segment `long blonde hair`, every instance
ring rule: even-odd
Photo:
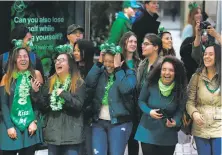
[[[195,31],[196,22],[194,18],[195,18],[195,15],[199,12],[197,11],[202,9],[200,7],[196,7],[198,8],[195,8],[189,11],[188,18],[188,24],[191,24],[193,29],[193,35],[194,37],[196,32]]]

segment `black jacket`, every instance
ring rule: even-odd
[[[191,77],[195,72],[199,65],[197,63],[192,57],[191,55],[192,51],[192,45],[194,41],[195,38],[193,37],[189,37],[185,39],[182,43],[180,49],[180,53],[181,59],[183,62],[186,70],[188,82],[191,78]]]
[[[49,144],[56,145],[63,145],[78,144],[82,143],[84,139],[83,130],[83,120],[82,109],[85,97],[85,84],[79,81],[80,82],[77,82],[78,87],[75,93],[71,93],[67,91],[63,91],[60,95],[60,97],[64,98],[65,102],[61,111],[52,111],[50,107],[50,98],[48,82],[47,82],[41,90],[42,91],[37,93],[32,97],[39,103],[37,104],[42,104],[43,109],[41,110],[44,111],[46,117],[45,122],[43,126],[43,133],[45,142]]]
[[[143,41],[144,37],[147,33],[153,33],[158,34],[158,29],[160,24],[159,20],[158,22],[157,20],[159,16],[156,14],[153,15],[155,16],[151,16],[146,10],[142,10],[143,13],[142,14],[134,23],[132,27],[132,31],[137,35],[138,51],[140,58],[144,58],[142,57],[141,46],[141,45]]]

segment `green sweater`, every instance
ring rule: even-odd
[[[118,45],[120,40],[124,33],[125,33],[131,30],[132,26],[132,24],[130,20],[131,19],[129,19],[125,16],[123,12],[119,12],[117,17],[113,24],[112,25],[109,36],[108,41],[110,43],[115,43],[113,44]]]

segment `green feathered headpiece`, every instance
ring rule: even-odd
[[[69,44],[63,44],[65,45],[60,45],[56,47],[55,46],[55,51],[59,53],[66,53],[72,55],[73,51],[73,47]]]
[[[13,39],[12,42],[14,44],[15,48],[20,48],[25,47],[24,44],[23,40],[19,39],[21,40]],[[32,40],[29,40],[26,44],[26,46],[30,48],[31,50],[33,48],[33,44]]]
[[[191,11],[196,8],[198,8],[198,4],[195,2],[190,2],[188,6],[190,10]]]
[[[122,50],[120,46],[116,46],[114,45],[116,44],[112,43],[105,42],[105,43],[100,45],[100,50],[103,52],[109,51],[108,50],[112,52],[113,54],[122,53]]]

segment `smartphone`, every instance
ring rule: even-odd
[[[33,76],[31,74],[28,78],[31,80],[32,78],[33,80]]]
[[[172,124],[172,119],[171,121],[172,117],[168,115],[164,109],[161,109],[156,112],[163,115],[162,119],[163,119],[167,118]]]

